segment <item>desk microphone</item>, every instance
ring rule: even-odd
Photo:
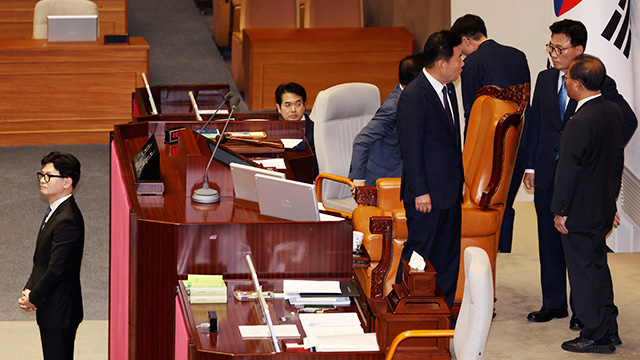
[[[234,97],[234,93],[230,90],[225,96],[223,101],[214,112],[208,120],[200,130],[197,130],[198,134],[201,134],[203,130],[207,127],[211,120],[213,119],[224,104],[229,101]],[[237,99],[236,108],[240,100],[239,98],[235,98]]]
[[[208,171],[213,159],[220,144],[223,140],[225,132],[234,111],[238,106],[240,101],[240,97],[235,97],[230,101],[231,109],[222,131],[219,135],[217,142],[204,173],[204,181],[202,187],[194,191],[191,197],[191,201],[199,203],[216,203],[220,201],[220,196],[217,190],[209,188],[208,181]]]
[[[192,91],[188,91],[190,92],[188,93],[196,116],[196,118],[198,121],[202,121],[203,120],[199,112],[199,111],[196,100],[195,99]]]

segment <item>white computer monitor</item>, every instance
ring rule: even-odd
[[[48,15],[48,41],[52,42],[69,41],[96,41],[98,36],[98,15]]]
[[[256,202],[258,202],[258,197],[256,187],[255,174],[261,174],[267,176],[283,179],[285,178],[285,174],[280,172],[272,171],[255,167],[237,163],[230,163],[231,174],[236,198]]]

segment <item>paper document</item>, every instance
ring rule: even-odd
[[[285,298],[287,298],[287,294],[316,293],[337,294],[341,294],[340,283],[339,281],[329,281],[307,280],[289,280],[285,279],[283,282],[283,290],[285,294]]]
[[[285,162],[283,158],[275,158],[271,159],[268,159],[254,160],[255,162],[260,164],[267,168],[286,169],[286,166]]]
[[[281,140],[283,144],[286,149],[292,149],[299,145],[303,140],[301,139],[294,139],[282,138]]]
[[[201,114],[213,114],[215,113],[215,109],[200,109],[199,112]],[[216,115],[228,115],[229,113],[229,111],[225,109],[220,109],[217,113]]]
[[[361,334],[356,334],[336,336],[318,336],[314,338],[304,338],[305,348],[314,346],[316,351],[320,352],[343,351],[380,351],[379,346],[377,341],[377,337],[375,333],[366,333]]]
[[[243,338],[266,338],[270,337],[269,329],[267,325],[242,325],[238,326],[240,333]],[[300,338],[301,336],[296,325],[289,324],[287,325],[276,325],[274,326],[276,337],[281,338]]]

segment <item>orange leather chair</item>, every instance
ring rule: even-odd
[[[463,154],[466,188],[462,210],[461,254],[468,246],[476,246],[485,250],[489,256],[495,284],[495,265],[499,235],[507,196],[524,123],[523,115],[529,98],[529,84],[502,88],[487,86],[479,90],[471,112]],[[391,284],[395,278],[395,272],[399,263],[400,242],[406,239],[407,233],[403,207],[399,201],[391,212],[394,219],[394,249],[381,249],[381,242],[371,235],[367,238],[368,233],[362,230],[369,224],[363,217],[375,213],[373,209],[362,210],[359,206],[353,213],[354,229],[366,233],[363,243],[369,252],[373,263],[374,259],[383,258],[385,250],[393,252],[393,260],[388,271],[376,270],[387,274],[385,282]],[[460,270],[453,312],[461,303],[464,290],[464,270],[461,262]],[[378,207],[387,203],[386,194],[378,189],[377,198]],[[365,289],[370,289],[372,285],[366,285],[366,279],[356,268],[356,275]],[[392,200],[399,198],[399,179],[397,179],[397,193],[391,194]],[[383,294],[370,294],[371,298],[386,295],[390,290],[390,286]],[[368,198],[376,198],[374,194]]]

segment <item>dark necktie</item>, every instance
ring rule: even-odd
[[[560,111],[560,118],[562,122],[564,120],[564,116],[566,112],[567,98],[567,91],[565,81],[566,83],[566,75],[562,75],[562,84],[560,90],[558,94],[558,99]]]
[[[44,228],[44,227],[46,223],[47,218],[51,211],[51,209],[49,206],[44,216],[42,222],[40,231],[41,230]]]
[[[447,116],[449,123],[450,128],[453,133],[454,129],[454,123],[448,100],[448,91],[446,85],[442,88],[442,92],[444,105],[445,112]]]

